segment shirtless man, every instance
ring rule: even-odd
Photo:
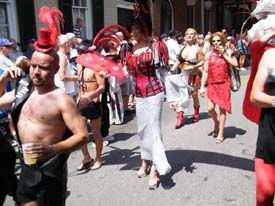
[[[101,119],[102,113],[101,109],[100,96],[105,90],[105,83],[104,78],[97,73],[90,69],[78,64],[78,73],[81,79],[80,84],[79,99],[79,103],[78,105],[81,113],[85,118],[90,120],[93,136],[95,141],[96,151],[96,155],[95,159],[91,158],[88,149],[87,144],[83,145],[81,149],[84,156],[84,158],[81,163],[77,168],[78,171],[80,171],[91,167],[92,171],[100,168],[102,164],[101,159],[102,150],[103,146],[103,142],[100,129],[101,127]]]
[[[87,130],[83,118],[78,114],[76,106],[72,98],[63,91],[55,86],[54,77],[59,68],[59,59],[57,53],[53,50],[45,52],[34,51],[31,61],[30,75],[20,75],[17,69],[10,70],[8,74],[4,73],[3,78],[1,78],[0,85],[5,84],[7,78],[14,78],[20,76],[16,90],[4,94],[0,99],[0,109],[11,109],[11,113],[14,121],[21,146],[21,144],[29,143],[25,150],[26,153],[35,154],[37,158],[37,163],[32,165],[25,165],[22,154],[20,158],[21,166],[21,171],[17,193],[18,201],[25,206],[35,206],[56,205],[61,206],[65,205],[67,176],[67,160],[69,152],[87,142]]]

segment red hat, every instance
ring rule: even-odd
[[[34,44],[35,50],[41,52],[46,53],[50,51],[56,47],[57,43],[57,38],[60,34],[60,25],[61,23],[63,27],[64,18],[63,20],[63,15],[61,11],[54,7],[50,9],[50,8],[46,6],[42,6],[40,10],[39,15],[39,20],[43,23],[48,24],[50,28],[40,28],[39,31],[39,39]]]
[[[53,42],[51,38],[51,33],[52,33],[50,29],[46,28],[40,28],[39,31],[39,40],[34,43],[34,46],[35,50],[40,51],[38,52],[46,53],[55,48],[56,44],[56,42]]]

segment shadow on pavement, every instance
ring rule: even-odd
[[[237,135],[244,135],[246,132],[247,131],[241,128],[239,128],[232,126],[228,127],[225,127],[224,131],[225,139],[230,138],[236,138]]]
[[[193,124],[193,114],[191,115],[186,115],[184,121],[185,121],[185,125]],[[200,120],[209,119],[210,117],[209,113],[207,112],[200,112],[199,116],[200,118]]]
[[[183,169],[187,172],[192,174],[194,170],[199,169],[193,164],[195,163],[199,163],[208,164],[233,168],[249,171],[253,172],[254,170],[254,162],[253,160],[240,157],[233,156],[225,154],[207,151],[191,150],[171,150],[166,152],[168,160],[172,166],[173,167],[172,171],[170,175],[172,176]]]
[[[236,136],[240,135],[244,135],[246,132],[247,131],[241,128],[238,128],[234,126],[228,126],[230,127],[225,127],[224,130],[224,139],[231,138],[236,138]],[[215,131],[211,131],[208,135],[209,136],[213,136],[214,132]]]
[[[114,142],[125,141],[132,137],[133,136],[137,134],[135,133],[116,133],[112,135],[116,138],[115,139]]]
[[[126,110],[124,113],[124,119],[123,124],[126,124],[134,119],[136,115],[136,111],[134,110]]]
[[[166,152],[168,160],[172,167],[172,171],[164,177],[161,182],[164,189],[169,189],[175,185],[172,178],[174,174],[179,172],[184,169],[186,173],[190,173],[199,168],[194,163],[200,163],[213,165],[226,167],[239,169],[254,172],[254,161],[250,159],[223,154],[214,152],[194,150],[171,150]]]
[[[161,184],[164,189],[170,189],[175,186],[176,183],[174,182],[172,177],[177,173],[183,170],[187,173],[193,173],[193,171],[200,168],[194,164],[199,163],[232,168],[244,170],[254,172],[254,161],[250,159],[243,158],[215,152],[195,150],[170,150],[166,152],[168,160],[172,167],[172,171],[168,174],[164,176],[160,177],[161,181]],[[110,165],[119,164],[123,165],[119,170],[138,170],[140,163],[140,159],[139,148],[138,146],[134,148],[130,149],[121,149],[111,146],[112,150],[103,154],[102,158],[106,165]]]

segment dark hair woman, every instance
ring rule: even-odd
[[[140,0],[135,8],[134,15],[132,21],[132,37],[135,42],[133,49],[133,52],[129,52],[126,56],[126,64],[130,73],[135,77],[135,90],[136,110],[138,133],[140,142],[141,158],[141,166],[138,172],[138,177],[145,177],[148,173],[150,174],[149,183],[149,189],[154,189],[158,187],[159,183],[159,179],[158,175],[164,175],[170,172],[171,168],[167,160],[162,140],[161,125],[161,117],[162,107],[164,100],[164,94],[162,85],[156,75],[156,69],[162,65],[167,64],[168,58],[168,52],[163,42],[159,41],[154,41],[151,39],[152,29],[152,24],[148,6],[146,0]],[[167,51],[161,54],[160,50]]]

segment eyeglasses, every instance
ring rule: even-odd
[[[212,40],[213,44],[215,42],[221,42],[221,40],[219,39],[217,40]]]

